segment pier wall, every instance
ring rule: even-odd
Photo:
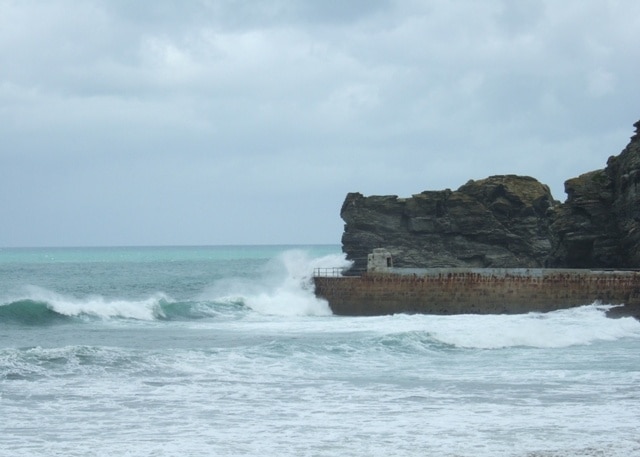
[[[314,277],[316,295],[327,300],[333,312],[339,315],[379,315],[399,313],[450,314],[513,314],[537,311],[544,312],[588,304],[598,301],[607,304],[638,304],[640,300],[640,271],[542,270],[514,270],[511,275],[508,269],[448,271],[435,269],[430,272],[426,270],[409,274],[390,273],[380,274],[368,274],[358,277]]]

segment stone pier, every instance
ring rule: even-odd
[[[394,269],[386,273],[367,273],[361,276],[329,277],[315,276],[314,281],[316,295],[327,300],[335,315],[380,315],[400,313],[414,313],[449,315],[454,314],[511,314],[533,312],[545,312],[589,304],[598,301],[604,304],[625,304],[636,307],[640,302],[640,271],[597,271],[574,269]]]

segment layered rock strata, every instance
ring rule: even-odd
[[[495,267],[635,268],[640,267],[640,122],[635,123],[636,131],[627,147],[617,156],[609,158],[606,168],[590,172],[565,181],[567,199],[564,204],[554,200],[547,186],[530,177],[510,175],[492,176],[482,180],[470,181],[456,190],[426,191],[405,199],[394,196],[364,196],[359,193],[348,193],[341,210],[341,216],[346,223],[341,243],[348,259],[354,261],[352,274],[366,268],[366,256],[375,248],[384,247],[392,253],[395,267]]]

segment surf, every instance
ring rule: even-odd
[[[58,313],[49,306],[46,302],[25,298],[13,301],[0,305],[0,324],[20,324],[33,326],[38,325],[46,325],[56,323],[69,322],[68,316]]]
[[[287,250],[269,261],[263,268],[257,278],[225,278],[214,283],[198,297],[203,300],[220,301],[237,300],[256,313],[265,315],[284,316],[328,316],[332,314],[327,302],[315,296],[312,276],[315,268],[325,268],[338,266],[347,267],[352,264],[345,259],[344,254],[331,254],[319,257],[312,257],[306,250]]]
[[[18,294],[0,301],[0,322],[24,325],[51,325],[60,323],[81,322],[89,320],[115,320],[160,321],[215,319],[237,319],[250,314],[274,316],[327,316],[332,314],[326,301],[315,297],[311,278],[314,268],[349,264],[342,254],[332,254],[314,258],[305,250],[286,250],[264,264],[256,276],[248,277],[229,276],[215,281],[195,296],[176,300],[162,291],[148,292],[145,296],[133,298],[109,297],[97,294],[76,296],[33,285],[23,286]]]
[[[381,340],[389,341],[390,339],[413,344],[416,339],[443,348],[494,350],[517,348],[557,349],[625,339],[640,339],[640,322],[633,318],[610,319],[605,315],[610,306],[597,303],[584,306],[542,313],[479,315],[417,315],[399,314],[391,316],[360,318],[346,318],[352,321],[351,330],[378,332],[382,334]]]

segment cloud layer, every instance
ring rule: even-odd
[[[640,3],[631,1],[418,1],[299,2],[294,0],[154,2],[52,0],[48,2],[0,0],[0,200],[5,218],[0,231],[0,245],[209,244],[250,243],[339,243],[342,226],[338,212],[346,191],[407,196],[427,189],[456,188],[468,180],[504,173],[529,174],[550,185],[556,198],[563,200],[563,180],[605,165],[606,159],[624,147],[640,114],[640,52],[636,42],[640,23]]]

